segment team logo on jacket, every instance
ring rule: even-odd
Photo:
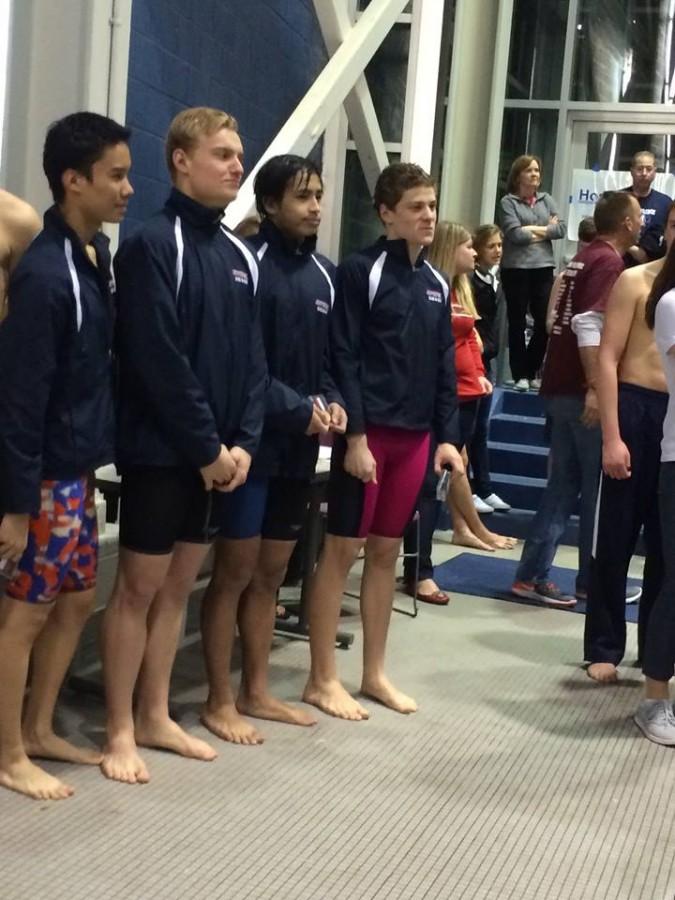
[[[249,283],[249,279],[248,275],[245,271],[237,269],[233,269],[232,272],[234,278],[236,282],[241,284],[248,285]]]
[[[443,297],[442,292],[430,289],[427,289],[426,294],[428,300],[434,302],[439,303],[443,303]]]
[[[315,306],[318,312],[323,313],[321,314],[327,315],[330,308],[330,304],[323,300],[317,298],[315,301]]]

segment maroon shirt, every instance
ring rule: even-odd
[[[563,273],[561,292],[554,323],[549,339],[545,361],[540,394],[545,395],[583,395],[586,390],[585,377],[578,348],[577,339],[571,327],[572,316],[593,309],[603,313],[611,289],[624,268],[624,262],[612,246],[602,239],[597,239],[576,254]]]

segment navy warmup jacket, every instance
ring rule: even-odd
[[[44,215],[44,228],[23,255],[9,282],[9,314],[0,327],[0,505],[3,512],[38,514],[41,480],[76,479],[113,460],[114,426],[111,355],[113,320],[108,242],[105,236],[97,233],[92,242],[98,263],[94,266],[76,233],[67,225],[57,207],[52,207]]]
[[[222,211],[213,211],[174,189],[162,210],[124,240],[114,262],[117,285],[118,309],[116,344],[119,371],[118,460],[121,470],[128,466],[149,465],[203,467],[216,460],[221,445],[238,445],[254,455],[258,446],[263,420],[266,370],[256,295],[259,270],[252,251],[221,224]]]
[[[311,477],[318,457],[318,437],[304,435],[313,413],[310,395],[323,394],[327,402],[344,403],[328,371],[328,325],[334,298],[334,266],[329,260],[315,252],[316,238],[305,240],[301,245],[288,241],[272,222],[264,220],[258,235],[251,239],[260,265],[259,293],[263,334],[269,374],[264,431],[253,469],[260,474],[300,478]]]
[[[333,376],[345,400],[348,417],[348,433],[364,433],[367,424],[390,426],[409,430],[432,431],[438,442],[459,443],[458,415],[453,338],[448,300],[449,290],[446,280],[426,261],[424,251],[411,266],[405,241],[381,238],[376,244],[348,257],[337,269],[336,300],[331,322],[331,355]]]

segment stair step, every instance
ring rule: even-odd
[[[539,478],[512,474],[494,473],[491,477],[493,488],[497,494],[514,508],[535,511],[538,507],[546,482],[545,478]]]
[[[539,447],[546,447],[545,430],[545,419],[540,417],[510,414],[500,412],[490,418],[489,438],[493,441],[509,444],[524,444]]]
[[[502,393],[501,398],[501,412],[517,415],[540,416],[545,416],[545,409],[543,400],[539,395],[533,392],[520,392],[505,389]]]
[[[489,440],[488,442],[490,465],[493,471],[506,475],[513,475],[528,476],[545,479],[547,474],[549,450],[545,447],[514,443]]]

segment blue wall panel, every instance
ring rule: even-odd
[[[162,203],[169,185],[163,154],[163,138],[173,115],[189,105],[211,105],[228,111],[238,119],[245,152],[245,166],[252,167],[315,79],[327,59],[311,0],[133,0],[127,105],[127,124],[132,128],[133,182],[135,191],[123,229],[124,233],[154,212]]]

